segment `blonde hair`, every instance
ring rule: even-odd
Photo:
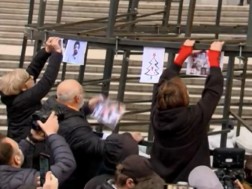
[[[25,83],[29,78],[30,76],[28,72],[24,69],[16,69],[4,75],[0,78],[0,90],[3,94],[8,96],[11,95],[15,95],[19,94],[22,90],[22,88]]]

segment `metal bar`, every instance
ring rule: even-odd
[[[28,38],[25,34],[23,37],[23,39],[21,51],[21,53],[19,61],[19,68],[23,68],[24,62],[26,51],[27,44]],[[30,0],[29,9],[28,19],[27,24],[31,24],[32,22],[33,17],[34,5],[34,0]]]
[[[91,33],[101,31],[107,28],[107,26],[105,26],[103,27],[97,28],[89,30],[80,31],[77,33],[81,35],[84,34]],[[119,27],[130,25],[139,22],[137,20],[133,21],[124,23],[115,24],[114,27],[114,28]]]
[[[123,57],[123,59],[122,64],[120,77],[118,90],[117,99],[119,102],[123,102],[124,98],[124,94],[126,86],[128,70],[129,62],[130,51],[125,51]],[[117,125],[114,130],[113,132],[116,133],[118,133],[119,129],[119,125]]]
[[[168,59],[166,67],[170,66],[173,62],[175,57],[175,53],[171,52],[169,52],[168,57]]]
[[[61,21],[63,6],[63,1],[65,0],[59,0],[58,9],[57,14],[57,18],[56,23],[60,23]]]
[[[230,114],[236,119],[244,126],[251,132],[252,132],[252,128],[249,124],[245,123],[245,122],[242,118],[232,111],[230,111]]]
[[[186,27],[185,34],[186,37],[190,37],[191,35],[192,28],[193,24],[194,12],[195,10],[196,0],[190,0],[189,8],[187,18],[187,23]]]
[[[62,70],[61,81],[65,80],[65,76],[66,72],[67,64],[66,62],[63,62]]]
[[[163,13],[165,12],[163,11],[156,11],[158,12],[154,12],[146,14],[142,14],[138,16],[135,17],[137,18],[141,18],[149,16],[156,15]],[[137,15],[137,12],[133,13],[130,14],[133,14]]]
[[[217,9],[216,18],[215,25],[218,27],[220,24],[221,15],[222,5],[222,0],[218,0],[218,5]],[[218,39],[219,35],[219,33],[215,33],[215,38]]]
[[[150,102],[153,100],[149,99],[151,100],[134,100],[128,101],[124,101],[125,104],[136,103],[143,103]]]
[[[108,21],[108,25],[106,33],[106,37],[111,37],[113,34],[114,27],[116,19],[117,12],[118,10],[119,0],[110,0],[109,16]]]
[[[242,116],[243,108],[244,97],[245,89],[246,80],[247,68],[248,59],[246,58],[244,58],[243,62],[244,66],[243,64],[243,70],[241,82],[240,98],[239,104],[238,115],[240,117]],[[240,129],[241,123],[242,122],[238,121],[237,126],[236,136],[239,136],[240,134]]]
[[[81,65],[79,71],[79,75],[78,79],[79,83],[83,84],[84,76],[84,74],[87,62],[87,56],[89,47],[87,43],[87,46],[83,62],[83,65]]]
[[[78,36],[70,34],[65,34],[54,32],[48,32],[49,37],[50,36],[58,36],[58,37],[75,39],[87,41],[92,47],[97,47],[101,48],[105,47],[109,47],[113,48],[115,45],[117,41],[118,43],[118,49],[121,50],[137,50],[141,51],[144,46],[161,47],[166,48],[166,50],[178,50],[181,44],[181,40],[180,42],[168,41],[170,42],[164,41],[153,41],[135,40],[123,38],[119,38],[118,42],[116,38],[104,38],[100,37],[84,36]],[[239,51],[239,44],[225,44],[224,48],[223,46],[223,51],[225,51],[225,55],[230,55],[237,56]],[[208,48],[210,43],[196,43],[194,47],[194,49],[199,50],[204,50]],[[243,56],[246,57],[251,57],[252,46],[247,46],[245,45],[243,49]]]
[[[225,96],[224,103],[225,104],[223,110],[223,119],[228,120],[229,118],[230,105],[232,92],[233,77],[234,61],[235,57],[234,56],[230,56],[229,58],[228,65],[227,75],[226,84]],[[220,146],[222,147],[226,147],[227,135],[228,134],[223,133],[221,136]],[[225,123],[222,124],[222,130],[226,129],[226,123]]]
[[[129,22],[134,21],[132,22],[137,21],[136,19],[136,15],[138,11],[136,10],[138,10],[139,0],[132,0],[130,12],[132,13],[136,13],[131,15],[130,15],[128,19],[130,20],[128,20]],[[135,23],[133,23],[129,26],[128,31],[133,32],[135,27]]]
[[[46,6],[47,0],[40,0],[39,9],[38,15],[37,26],[40,27],[44,25],[44,21],[45,17]],[[37,51],[38,52],[39,51],[41,47],[43,42],[41,41],[43,40],[35,40],[34,49],[33,55],[34,53],[35,55]]]
[[[109,16],[108,21],[108,25],[106,33],[106,38],[111,38],[114,32],[114,27],[119,4],[119,0],[110,0]],[[107,79],[111,78],[113,65],[114,61],[114,51],[113,49],[108,47],[106,51],[105,64],[104,63],[103,79]],[[107,83],[103,83],[102,90],[102,92],[104,96],[108,96],[109,95],[110,83],[106,82]],[[102,126],[98,126],[97,128],[96,126],[96,131],[101,132],[102,132]]]
[[[208,135],[209,136],[211,135],[224,134],[222,133],[226,134],[232,130],[230,129],[223,129],[225,130],[216,131],[212,131],[208,132],[207,136]]]
[[[132,11],[131,11],[133,0],[129,0],[127,13],[132,14]],[[130,19],[130,15],[128,15],[127,18],[128,21]]]
[[[28,20],[27,24],[31,24],[32,22],[33,17],[34,5],[34,0],[30,0],[29,10],[28,19]]]
[[[179,35],[180,31],[180,28],[182,15],[183,7],[183,0],[180,0],[179,3],[178,11],[177,24],[177,32]]]
[[[249,15],[248,24],[247,37],[247,41],[246,39],[247,45],[250,45],[251,47],[252,43],[252,0],[250,0],[249,3]]]
[[[163,17],[162,26],[163,26],[167,27],[168,25],[170,13],[172,0],[165,0],[164,12]]]
[[[152,110],[150,109],[146,109],[142,110],[134,110],[126,112],[124,115],[129,115],[139,113],[144,113],[149,112]]]

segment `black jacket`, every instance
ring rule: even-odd
[[[210,73],[207,78],[205,83],[205,87],[202,93],[202,97],[196,105],[186,107],[182,107],[165,110],[159,110],[156,106],[156,98],[154,97],[153,104],[154,106],[151,113],[151,120],[154,133],[154,142],[151,153],[151,162],[156,172],[168,183],[174,183],[178,181],[187,181],[190,171],[195,167],[201,165],[210,166],[210,161],[208,141],[207,134],[208,124],[223,92],[223,77],[220,68],[210,68]],[[173,63],[169,68],[164,71],[157,86],[158,88],[163,81],[178,75],[181,67]]]
[[[7,111],[8,129],[7,136],[10,137],[18,142],[23,139],[29,134],[31,127],[31,115],[37,110],[41,108],[41,99],[49,92],[55,81],[59,70],[62,59],[62,54],[54,52],[51,54],[47,53],[44,48],[36,54],[31,63],[26,70],[29,74],[33,76],[35,81],[36,81],[48,58],[50,57],[49,63],[45,72],[43,76],[35,86],[17,95],[13,95],[9,96],[2,95],[1,98],[2,102],[7,106]]]
[[[69,145],[74,155],[77,165],[77,167],[75,171],[68,182],[64,186],[63,188],[83,189],[88,180],[95,176],[99,170],[104,157],[113,156],[120,152],[121,146],[119,139],[121,137],[113,137],[113,139],[109,139],[103,140],[97,135],[93,131],[86,119],[86,115],[89,113],[89,109],[84,105],[80,111],[76,111],[67,107],[67,106],[57,103],[55,97],[50,97],[43,105],[43,111],[53,110],[60,110],[61,114],[61,118],[59,123],[60,127],[58,133],[64,137]]]
[[[57,177],[60,184],[62,184],[71,174],[75,170],[76,164],[73,155],[69,147],[64,138],[56,134],[48,136],[47,143],[51,150],[52,154],[51,158],[54,160],[55,164],[50,167],[53,174]],[[35,169],[31,169],[15,168],[8,165],[0,165],[0,189],[15,189],[22,185],[36,185],[37,177],[39,176],[39,172]],[[30,148],[32,148],[31,144],[25,140],[21,140],[19,145],[21,150],[22,149],[24,156]]]

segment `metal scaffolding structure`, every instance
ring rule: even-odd
[[[100,80],[92,81],[84,81],[85,65],[80,65],[79,76],[79,83],[102,83],[102,93],[109,96],[110,83],[113,79],[111,77],[115,53],[123,53],[123,57],[118,89],[117,100],[124,101],[125,84],[127,80],[132,79],[127,76],[129,63],[129,57],[134,54],[141,54],[144,47],[163,47],[168,54],[168,64],[172,62],[177,51],[184,40],[191,37],[197,41],[194,48],[198,50],[203,50],[208,48],[211,41],[217,39],[221,39],[219,34],[226,34],[231,36],[225,39],[226,42],[223,48],[225,55],[229,57],[226,73],[226,81],[225,85],[226,91],[224,95],[224,107],[222,119],[210,121],[222,124],[221,139],[221,146],[225,148],[227,137],[228,127],[230,116],[237,120],[238,124],[237,135],[239,135],[239,129],[241,124],[247,128],[252,133],[252,127],[245,122],[242,118],[242,112],[245,82],[248,76],[247,71],[247,59],[252,56],[252,1],[250,1],[248,22],[247,26],[220,26],[222,6],[222,0],[218,1],[215,24],[213,25],[197,25],[193,24],[196,0],[190,0],[188,11],[186,24],[181,24],[181,20],[183,9],[183,0],[178,0],[177,24],[170,24],[169,22],[172,0],[164,0],[164,9],[160,11],[149,14],[138,15],[139,0],[129,0],[126,14],[118,14],[119,0],[110,0],[108,16],[91,20],[61,24],[61,17],[64,3],[63,0],[58,0],[58,12],[55,24],[44,24],[46,5],[46,0],[40,0],[37,24],[32,22],[34,4],[34,0],[30,0],[30,4],[28,20],[26,27],[26,32],[23,39],[22,51],[20,58],[20,67],[23,67],[26,47],[28,39],[36,40],[34,47],[35,52],[41,48],[42,41],[49,36],[56,36],[76,40],[80,40],[88,42],[87,49],[92,48],[106,49],[106,54],[104,66],[103,76]],[[241,76],[241,88],[238,115],[230,110],[232,90],[234,76],[234,65],[235,57],[240,58],[243,62],[243,67]],[[152,25],[149,16],[153,15],[163,15],[159,25]],[[215,34],[215,37],[192,37],[192,34]],[[64,63],[62,70],[62,79],[64,79],[68,64]],[[230,35],[242,34],[247,37],[234,38]],[[125,124],[131,123],[119,123],[114,132],[119,132],[119,126]],[[153,137],[151,129],[149,129],[149,141]],[[139,123],[140,124],[149,124],[149,122]],[[136,111],[131,113],[140,113]]]

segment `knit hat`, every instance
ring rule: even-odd
[[[121,173],[137,181],[141,180],[141,178],[145,178],[153,175],[154,173],[154,172],[148,159],[144,157],[137,155],[133,155],[129,156],[121,163],[123,167],[121,171]]]
[[[214,174],[213,170],[206,166],[199,166],[195,168],[190,172],[188,180],[189,181],[189,185],[198,189],[223,189],[223,187],[215,173]]]

